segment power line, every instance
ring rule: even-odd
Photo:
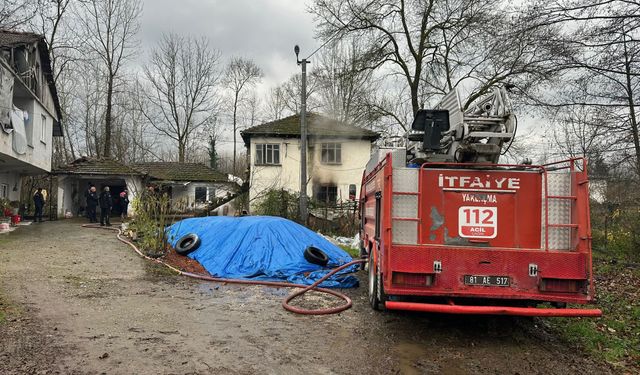
[[[311,57],[321,49],[325,46],[337,36],[340,31],[339,29],[336,33],[328,39],[321,45],[308,56],[307,57],[305,60],[307,60]]]

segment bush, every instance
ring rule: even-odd
[[[636,249],[640,248],[640,209],[632,206],[623,207],[616,205],[604,203],[600,204],[592,202],[591,207],[593,247],[595,253],[606,257],[623,261],[636,261],[640,260],[640,252]]]
[[[168,239],[164,228],[174,220],[171,214],[171,200],[167,194],[155,194],[147,193],[139,197],[134,198],[131,203],[135,211],[135,218],[130,222],[129,227],[135,234],[136,241],[140,250],[148,256],[156,258],[162,256],[166,252]]]
[[[256,206],[255,213],[259,215],[277,216],[293,220],[298,220],[299,195],[295,194],[283,189],[273,190],[269,190]]]

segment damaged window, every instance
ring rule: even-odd
[[[321,162],[324,164],[341,164],[341,143],[322,143],[321,148]]]
[[[207,187],[196,187],[195,190],[195,201],[201,203],[202,203],[206,202],[207,198]]]
[[[319,186],[316,198],[318,202],[329,203],[336,203],[337,199],[337,186],[327,185]]]
[[[255,165],[280,165],[280,144],[256,144]]]
[[[350,184],[349,187],[349,200],[355,200],[356,198],[356,185],[354,184]]]

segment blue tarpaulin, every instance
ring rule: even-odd
[[[187,256],[198,261],[213,277],[260,280],[287,281],[292,283],[310,285],[334,268],[351,261],[350,255],[318,234],[294,222],[280,217],[262,216],[230,217],[213,217],[191,218],[177,222],[167,229],[170,244],[175,247],[178,239],[189,233],[195,233],[200,237],[201,243],[199,247]],[[345,288],[358,286],[358,280],[354,276],[345,274],[355,271],[358,266],[354,265],[324,281],[320,286]],[[327,254],[329,261],[326,267],[310,263],[304,257],[304,251],[310,245],[322,250]]]

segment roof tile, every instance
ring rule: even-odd
[[[379,134],[370,130],[354,126],[350,124],[311,112],[307,114],[308,132],[310,136],[344,137],[347,138],[360,138],[374,140],[378,138]],[[300,115],[296,114],[285,118],[255,126],[242,131],[241,135],[247,144],[250,137],[256,135],[283,136],[300,136]]]
[[[43,36],[38,34],[27,32],[9,31],[11,30],[0,29],[0,46],[13,46],[23,44],[29,44],[45,40]]]
[[[62,167],[56,168],[51,172],[54,174],[79,174],[102,175],[144,175],[144,172],[128,166],[112,159],[104,158],[96,158],[82,157]]]
[[[169,181],[191,181],[214,182],[228,182],[228,177],[224,174],[214,170],[201,163],[157,162],[152,162],[148,163],[134,163],[133,167],[144,172],[155,179]]]
[[[226,175],[210,168],[203,164],[197,163],[161,162],[134,163],[129,166],[115,160],[107,158],[96,158],[82,157],[65,166],[57,168],[52,171],[53,174],[110,175],[137,175],[142,176],[146,175],[155,180],[172,181],[226,182],[229,182]]]

